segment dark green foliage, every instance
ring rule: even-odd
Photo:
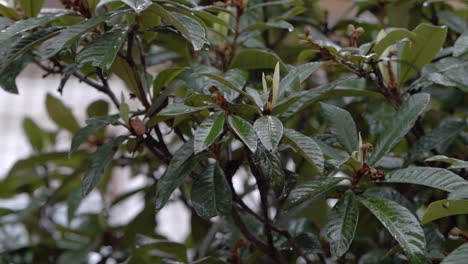
[[[41,120],[23,119],[23,130],[33,152],[30,156],[16,162],[5,177],[0,177],[0,199],[28,198],[26,207],[17,208],[0,205],[0,263],[86,263],[90,256],[99,257],[99,263],[188,263],[192,264],[231,263],[356,263],[361,264],[422,263],[467,264],[468,215],[468,132],[467,128],[468,82],[468,37],[466,29],[466,1],[401,1],[353,0],[357,18],[331,18],[321,7],[335,1],[299,0],[248,0],[216,1],[172,0],[66,0],[62,10],[41,9],[44,0],[19,0],[14,8],[0,4],[0,87],[7,92],[26,94],[28,89],[16,86],[17,77],[28,64],[35,64],[48,75],[60,75],[59,93],[73,77],[108,97],[81,108],[87,116],[85,125],[57,95],[47,94],[46,109],[56,128],[46,130]],[[174,203],[185,207],[190,219],[190,234],[179,242],[172,241],[160,230],[162,211],[171,209]],[[119,193],[117,173],[146,179],[136,188]],[[130,207],[142,208],[133,218],[122,224],[113,223],[115,213],[127,217],[125,207],[131,201]],[[102,209],[84,213],[80,209],[94,193],[101,198],[94,205]],[[121,78],[126,87],[120,92],[109,77]],[[62,148],[65,138],[71,138],[69,152]]]

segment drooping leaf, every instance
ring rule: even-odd
[[[458,200],[452,201],[444,200],[440,200],[431,203],[425,211],[421,222],[423,225],[438,219],[454,215],[468,214],[468,200]]]
[[[276,195],[279,196],[282,192],[284,188],[285,184],[285,175],[281,161],[279,153],[275,151],[270,151],[265,148],[263,144],[259,144],[256,151],[253,156],[253,161],[255,165],[259,170],[264,178],[269,182],[271,182],[271,185]]]
[[[395,239],[403,249],[410,263],[414,263],[421,264],[425,262],[426,247],[424,231],[420,225],[418,219],[404,207],[393,201],[388,200],[376,197],[367,197],[358,197],[359,202],[369,209],[373,215],[377,217],[380,221]]]
[[[444,44],[447,33],[447,26],[440,27],[428,24],[421,24],[412,31],[416,36],[415,41],[409,43],[405,43],[400,58],[404,62],[400,63],[399,78],[399,87],[403,87],[404,83],[421,69],[426,64],[430,62],[439,51]]]
[[[356,126],[351,114],[347,111],[338,107],[329,104],[321,103],[321,109],[324,119],[331,124],[331,128],[332,132],[336,137],[338,141],[344,148],[350,155],[359,148],[357,132]]]
[[[40,17],[36,17],[18,21],[0,32],[0,43],[1,43],[20,33],[42,26],[51,22],[61,17],[68,13],[57,13],[59,14],[49,15],[45,15]]]
[[[18,89],[16,84],[16,80],[17,76],[21,73],[31,59],[31,56],[27,55],[24,55],[10,64],[7,68],[0,72],[0,87],[7,92],[15,94],[18,94]]]
[[[341,199],[338,202],[333,208],[328,218],[328,223],[326,229],[327,238],[330,243],[331,252],[334,259],[337,259],[346,253],[350,246],[354,237],[358,222],[359,214],[358,206],[356,200],[354,193],[349,192]]]
[[[59,52],[73,41],[81,37],[85,33],[98,25],[102,23],[106,20],[119,13],[111,13],[113,14],[108,14],[97,16],[66,28],[60,32],[57,36],[44,42],[39,48],[38,53],[43,59],[47,59],[52,57],[59,53]]]
[[[209,45],[209,42],[206,38],[206,33],[204,27],[196,20],[192,18],[182,14],[167,11],[166,9],[161,6],[157,4],[153,4],[150,8],[162,18],[166,22],[173,25],[182,35],[186,39],[192,44],[194,50],[201,50],[205,45]]]
[[[278,98],[281,99],[286,95],[286,96],[293,92],[294,92],[294,83],[297,78],[300,84],[307,79],[314,71],[324,64],[324,62],[311,62],[309,63],[303,64],[296,67],[289,71],[287,75],[282,79],[279,85],[280,88]]]
[[[199,178],[194,181],[192,188],[191,197],[194,208],[198,215],[204,218],[210,218],[219,215],[223,215],[230,212],[231,204],[231,189],[222,170],[217,163],[215,164],[210,164],[205,170]]]
[[[31,50],[37,45],[41,43],[46,40],[51,38],[57,34],[60,28],[51,27],[51,28],[36,31],[30,34],[28,34],[20,38],[16,41],[6,50],[4,55],[0,60],[0,72],[3,72],[14,60],[23,55],[27,52]]]
[[[230,115],[228,118],[228,122],[231,127],[235,133],[249,149],[251,152],[255,152],[257,148],[257,138],[254,127],[247,121],[237,116]]]
[[[127,136],[120,136],[113,139],[100,147],[92,154],[88,163],[88,167],[82,181],[82,197],[88,195],[100,181],[106,167],[112,160],[114,155],[117,151],[120,144],[127,139]]]
[[[254,128],[256,132],[258,137],[265,148],[269,151],[275,150],[279,143],[282,137],[283,133],[283,125],[281,121],[277,118],[273,116],[267,115],[269,116],[263,116],[256,120],[254,124]]]
[[[318,145],[311,138],[291,129],[284,128],[284,136],[287,140],[294,148],[298,152],[309,162],[316,167],[319,172],[322,172],[324,168],[324,159],[322,151]]]
[[[194,137],[194,150],[195,154],[201,152],[210,146],[218,137],[222,133],[225,119],[224,114],[224,110],[219,112],[215,113],[210,116],[203,122],[200,125],[196,131]]]
[[[86,63],[91,63],[91,65],[98,67],[105,71],[109,70],[113,63],[116,56],[126,39],[127,34],[131,26],[125,25],[116,25],[110,30],[105,33],[97,39],[93,41],[80,51],[76,58],[76,63],[82,65]]]
[[[468,185],[468,183],[462,178],[456,174],[448,170],[440,168],[420,167],[409,167],[409,168],[393,171],[385,175],[385,182],[396,183],[409,183],[422,185],[443,190],[449,192],[451,192],[464,185]]]
[[[77,132],[80,128],[80,127],[74,116],[69,108],[64,105],[62,101],[49,94],[48,94],[46,98],[46,106],[48,113],[50,117],[58,126],[63,128],[67,130],[73,134]]]
[[[290,193],[286,202],[285,208],[288,209],[299,205],[307,201],[314,201],[320,198],[329,191],[338,185],[344,178],[332,177],[320,177],[322,178],[315,179],[299,185],[293,189]]]
[[[246,70],[259,69],[269,69],[274,68],[277,62],[280,62],[281,70],[285,69],[284,63],[281,60],[277,55],[271,52],[265,50],[255,49],[245,49],[237,53],[230,64],[230,68],[237,68]]]
[[[163,116],[177,116],[183,114],[187,114],[197,112],[202,110],[212,108],[216,106],[212,105],[207,105],[196,107],[185,105],[181,103],[175,103],[169,105],[160,111],[159,114]]]
[[[404,137],[412,127],[421,113],[429,102],[430,98],[429,94],[421,93],[412,96],[406,99],[391,121],[387,123],[383,130],[384,132],[378,137],[371,155],[367,161],[372,165],[376,163]]]
[[[461,159],[450,158],[446,156],[442,155],[436,155],[425,160],[425,162],[434,161],[439,161],[451,164],[447,169],[457,169],[468,168],[468,161],[460,160]]]
[[[440,264],[462,264],[466,263],[468,256],[468,243],[464,243],[464,244],[460,246],[449,254],[448,256],[444,258]]]
[[[20,0],[20,6],[21,8],[28,17],[35,17],[40,11],[44,4],[45,0]]]
[[[176,189],[182,184],[186,177],[190,175],[195,164],[195,159],[193,155],[194,151],[193,146],[194,145],[193,140],[189,140],[182,145],[174,154],[172,159],[165,172],[157,184],[156,191],[156,209],[158,210],[162,209],[174,191]]]

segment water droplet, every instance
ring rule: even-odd
[[[293,28],[288,28],[288,31],[291,32],[293,31]]]

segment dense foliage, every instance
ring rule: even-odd
[[[15,7],[0,5],[0,85],[6,92],[27,94],[26,88],[16,86],[15,79],[27,64],[35,64],[48,75],[58,75],[62,79],[58,92],[64,92],[68,79],[75,78],[108,96],[109,101],[97,100],[84,110],[89,118],[85,124],[79,123],[57,94],[47,96],[46,109],[58,128],[52,131],[43,129],[40,120],[24,119],[24,130],[34,150],[34,155],[17,162],[0,182],[0,198],[13,199],[19,194],[29,196],[29,206],[19,209],[0,207],[0,263],[87,263],[91,255],[101,263],[419,263],[466,264],[468,257],[468,191],[467,174],[468,36],[466,21],[467,1],[404,0],[354,0],[355,19],[342,18],[334,23],[314,0],[229,0],[225,2],[186,0],[62,0],[63,9],[40,9],[44,1],[20,0]],[[183,202],[191,215],[191,232],[183,243],[172,242],[157,232],[156,216],[168,203]],[[134,195],[141,198],[142,211],[126,225],[111,225],[109,212]],[[113,193],[113,174],[119,168],[147,178],[145,185],[117,197]],[[101,194],[101,212],[80,214],[79,205],[92,191]],[[71,135],[71,148],[65,151],[57,146],[57,133]],[[124,81],[127,90],[119,91],[107,81],[112,75]]]

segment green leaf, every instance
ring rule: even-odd
[[[78,187],[70,192],[68,196],[66,201],[67,205],[67,221],[70,225],[70,223],[73,219],[78,208],[82,200],[82,193],[81,186]]]
[[[80,65],[87,63],[91,63],[91,65],[101,68],[105,71],[109,70],[113,63],[115,58],[126,39],[130,26],[128,25],[116,25],[110,30],[105,33],[97,39],[93,41],[83,48],[80,53],[76,57],[76,63]]]
[[[235,133],[245,144],[250,150],[251,152],[255,152],[257,148],[257,138],[254,127],[247,121],[237,116],[233,116],[231,114],[228,118],[228,122],[231,127]]]
[[[84,21],[78,24],[70,26],[61,31],[57,37],[48,40],[41,45],[38,50],[39,56],[45,59],[51,58],[60,52],[64,48],[68,46],[71,42],[81,37],[85,33],[110,18],[114,15],[119,13],[115,13],[111,14],[101,15]]]
[[[282,137],[283,133],[283,125],[281,121],[277,118],[273,116],[263,116],[256,120],[254,124],[254,128],[257,135],[263,145],[268,151],[272,151],[276,149]]]
[[[349,248],[354,237],[358,222],[359,214],[359,210],[354,193],[348,192],[343,198],[338,201],[331,211],[330,215],[328,217],[328,223],[326,227],[326,234],[327,238],[330,243],[330,250],[334,259],[337,259],[344,255]]]
[[[441,20],[444,25],[446,25],[452,30],[456,32],[461,34],[465,32],[467,28],[466,16],[464,16],[464,19],[459,16],[454,12],[447,10],[440,10],[437,14],[438,18]]]
[[[21,8],[28,17],[35,17],[40,11],[44,4],[45,0],[20,0],[20,6]]]
[[[445,151],[456,137],[466,126],[466,122],[461,120],[453,119],[444,119],[437,128],[426,134],[418,139],[411,148],[408,154],[409,162],[423,158],[432,155],[432,150],[434,149],[441,153],[445,152]]]
[[[156,256],[167,257],[168,255],[184,263],[188,263],[187,250],[186,246],[182,244],[168,241],[160,240],[152,243],[143,245],[137,248],[133,253],[133,257],[141,256],[141,257],[150,255],[151,256]],[[148,263],[144,262],[138,261],[137,263]],[[168,263],[166,262],[159,262],[162,263]]]
[[[242,87],[245,83],[245,79],[246,81],[247,77],[245,73],[237,69],[232,69],[225,74],[227,74],[236,70],[237,74],[231,74],[232,78],[228,75],[222,76],[218,74],[210,73],[199,73],[196,75],[205,76],[211,79],[236,92],[237,93],[241,94],[249,99],[250,101],[255,103],[255,101],[253,97],[244,91],[243,92]],[[236,79],[232,77],[238,76],[238,78]],[[235,98],[237,96],[231,96],[231,98]],[[242,75],[244,77],[242,77],[238,75]]]
[[[344,178],[332,177],[320,177],[322,178],[315,179],[299,185],[293,189],[290,193],[286,202],[285,209],[289,209],[293,207],[297,206],[307,201],[311,202],[321,198],[325,194],[329,191],[336,187]]]
[[[123,100],[121,100],[121,102],[119,110],[119,114],[121,119],[127,126],[129,125],[130,117],[130,108],[128,104]],[[124,98],[122,94],[122,99]]]
[[[32,147],[37,151],[41,151],[43,148],[45,144],[46,135],[42,129],[31,119],[26,117],[23,121],[23,129]]]
[[[440,264],[465,264],[467,260],[468,256],[468,243],[465,243],[463,244],[453,251],[446,257],[443,260]]]
[[[120,144],[127,139],[127,136],[120,136],[113,139],[107,143],[98,148],[91,156],[88,163],[88,167],[82,181],[82,198],[89,194],[100,181],[108,164],[112,161],[113,157],[117,151]]]
[[[438,219],[454,215],[468,214],[468,200],[462,200],[452,201],[444,200],[440,200],[431,203],[428,207],[424,214],[421,222],[423,225],[431,222]]]
[[[253,5],[248,8],[248,10],[256,9],[258,8],[272,6],[278,6],[276,5],[285,6],[300,5],[302,1],[298,0],[279,0],[277,1],[271,1],[265,2],[258,4]]]
[[[125,82],[127,88],[136,95],[139,100],[141,101],[144,95],[142,95],[138,87],[139,85],[137,81],[136,77],[129,63],[123,58],[119,56],[115,57],[115,58],[114,62],[111,67],[110,71],[116,75],[122,80]]]
[[[73,134],[77,132],[80,128],[80,127],[74,116],[69,108],[64,105],[63,102],[56,98],[49,93],[46,98],[46,107],[49,115],[52,120],[60,127],[65,129],[69,131]]]
[[[100,116],[104,116],[108,115],[109,109],[109,104],[107,101],[103,100],[98,100],[93,102],[86,108],[88,118],[90,118]]]
[[[448,199],[449,201],[458,200],[467,200],[468,198],[468,186],[466,183],[465,185],[459,188],[458,188],[454,191],[449,194]]]
[[[206,37],[206,33],[204,27],[196,20],[185,15],[173,12],[169,12],[161,6],[157,4],[153,4],[150,8],[164,20],[168,23],[173,25],[182,35],[186,39],[191,43],[195,51],[201,50],[205,44],[209,45],[210,44]]]
[[[436,155],[425,160],[425,162],[435,161],[439,161],[451,164],[447,169],[457,169],[468,168],[468,161],[460,160],[461,159],[450,158],[446,156],[442,155]]]
[[[284,136],[287,140],[294,148],[298,152],[309,162],[316,167],[319,172],[322,172],[324,168],[324,159],[322,151],[319,146],[315,143],[313,139],[291,129],[284,128]]]
[[[243,29],[242,28],[242,33],[257,30],[273,29],[277,28],[278,29],[285,29],[289,31],[290,31],[294,30],[294,26],[287,22],[283,20],[279,21],[269,21],[264,23],[260,23],[252,24]]]
[[[185,70],[182,68],[169,68],[171,69],[166,69],[158,73],[153,83],[153,94],[156,99],[163,87],[167,85],[173,80],[181,73]]]
[[[0,4],[0,14],[5,17],[6,17],[15,21],[20,20],[22,20],[21,19],[17,13],[14,9],[7,6],[3,4]]]
[[[13,24],[0,32],[0,43],[1,43],[20,33],[39,27],[49,23],[67,14],[68,13],[57,13],[59,14],[50,15],[46,15],[39,17],[31,18],[24,20],[19,21]]]
[[[324,62],[311,62],[304,64],[300,65],[290,70],[286,76],[282,79],[279,85],[280,88],[278,98],[281,99],[286,96],[295,91],[294,86],[294,82],[298,79],[300,83],[304,82],[314,71],[324,64]]]
[[[115,122],[118,122],[116,118],[110,122],[104,119],[100,119],[96,118],[94,119],[90,119],[90,121],[88,125],[84,127],[79,129],[73,137],[71,142],[70,153],[70,154],[76,151],[82,143],[86,141],[89,137],[90,136],[95,133],[100,129],[105,127],[110,124],[115,124]]]
[[[403,138],[412,127],[421,113],[429,102],[430,96],[424,93],[420,93],[412,96],[406,99],[391,121],[386,124],[382,134],[378,137],[376,143],[375,143],[373,152],[368,160],[369,164],[374,165]]]
[[[223,131],[224,123],[225,119],[224,115],[224,111],[219,111],[221,112],[214,113],[205,120],[200,125],[196,131],[194,137],[194,150],[195,154],[201,152],[210,146],[218,137]]]
[[[162,209],[168,200],[171,194],[182,184],[186,177],[190,175],[194,167],[196,162],[193,154],[194,152],[193,146],[194,144],[192,139],[186,142],[175,152],[171,161],[162,177],[158,181],[156,189],[156,209],[158,210]]]
[[[415,42],[405,43],[400,58],[404,63],[400,63],[399,76],[399,87],[403,87],[406,80],[407,80],[417,73],[422,67],[433,59],[443,46],[447,33],[447,26],[440,27],[428,24],[419,24],[412,32],[416,34]]]
[[[244,49],[237,53],[230,64],[230,68],[237,68],[246,70],[259,69],[270,69],[275,67],[276,63],[280,62],[281,70],[286,71],[285,65],[278,56],[274,53],[266,50],[256,49]]]
[[[427,186],[434,188],[440,189],[448,192],[452,192],[461,186],[468,184],[465,180],[456,174],[448,170],[440,168],[420,167],[409,167],[411,168],[402,169],[393,171],[385,175],[385,182],[396,183],[409,183]]]
[[[231,190],[223,171],[217,163],[215,164],[210,164],[205,170],[199,178],[194,181],[191,194],[192,203],[195,210],[200,217],[209,218],[219,215],[225,215],[229,213],[231,208]]]
[[[150,0],[119,0],[125,3],[135,10],[138,13],[142,12],[152,4],[152,1]]]
[[[253,161],[256,167],[265,179],[269,182],[271,182],[274,191],[277,196],[281,195],[285,185],[285,175],[281,161],[280,154],[276,151],[269,151],[261,144],[259,144],[257,150],[253,156]]]
[[[16,78],[22,71],[26,66],[29,61],[31,60],[31,56],[27,55],[21,57],[13,62],[5,69],[1,72],[0,73],[0,87],[6,91],[7,92],[15,94],[18,94],[18,89],[16,83]]]
[[[376,197],[358,197],[358,200],[374,214],[396,240],[403,249],[408,258],[410,263],[415,263],[420,264],[425,263],[426,245],[424,232],[415,216],[407,209],[396,202]]]
[[[453,51],[453,56],[458,57],[459,57],[467,53],[468,51],[468,30],[464,30],[466,31],[458,38],[454,44]]]
[[[27,52],[31,50],[37,45],[48,39],[49,39],[58,34],[59,28],[52,28],[41,30],[36,31],[32,33],[24,35],[16,41],[6,50],[4,55],[0,60],[0,72],[3,72],[14,60],[23,55]]]
[[[196,107],[185,105],[181,103],[174,103],[167,106],[159,112],[159,115],[166,116],[175,116],[197,112],[202,110],[212,108],[216,106],[214,105],[207,105]]]
[[[390,32],[373,46],[372,51],[376,53],[377,57],[380,57],[385,50],[390,46],[403,39],[407,38],[411,40],[415,40],[416,38],[416,34],[406,29],[402,29],[398,28],[400,29],[395,29]]]
[[[320,103],[321,109],[322,114],[325,120],[331,124],[331,131],[336,137],[338,141],[344,148],[349,154],[351,154],[359,149],[358,139],[356,126],[351,114],[347,111],[338,107],[324,103]]]

